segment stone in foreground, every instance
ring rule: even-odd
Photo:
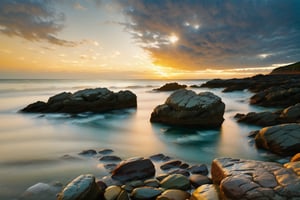
[[[271,151],[277,154],[284,155],[293,155],[299,152],[300,146],[300,124],[283,124],[281,125],[266,127],[260,130],[255,137],[255,142],[257,146],[258,147],[266,149]]]
[[[111,91],[106,88],[96,88],[94,89],[86,89],[78,91],[74,93],[68,93],[64,92],[53,96],[49,98],[48,102],[43,102],[39,101],[35,103],[29,105],[21,110],[21,112],[38,113],[73,113],[92,112],[104,112],[112,110],[128,108],[137,107],[137,98],[135,94],[128,90],[115,93]]]
[[[293,200],[300,199],[300,176],[296,173],[297,167],[297,162],[293,163],[293,166],[287,165],[283,166],[277,163],[271,162],[266,162],[251,160],[247,160],[227,158],[218,158],[213,161],[211,171],[213,182],[220,185],[220,190],[222,199],[230,199],[234,200],[243,199],[286,199]]]
[[[204,92],[197,94],[194,91],[182,89],[176,91],[169,96],[166,101],[165,104],[157,106],[152,113],[150,121],[153,122],[165,123],[165,124],[185,126],[197,127],[201,127],[205,128],[210,127],[220,127],[224,120],[223,116],[225,108],[225,104],[222,102],[221,98],[217,96],[210,92]]]
[[[87,175],[81,175],[73,180],[58,194],[57,200],[96,200],[100,198],[101,194],[101,192],[95,181],[95,177],[94,176],[90,174],[85,174]]]
[[[150,159],[140,158],[132,158],[121,162],[112,172],[112,178],[118,180],[122,182],[126,182],[134,180],[137,180],[154,177],[155,173],[155,168],[151,160]]]
[[[210,184],[206,184],[199,187],[193,192],[191,197],[190,200],[217,200],[219,199],[218,192],[215,186],[215,185]]]

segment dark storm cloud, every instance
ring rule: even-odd
[[[64,15],[61,13],[56,13],[51,4],[54,1],[46,0],[0,0],[0,32],[9,36],[18,36],[26,39],[32,41],[39,41],[44,40],[54,44],[65,46],[74,46],[77,44],[75,42],[64,40],[57,37],[56,34],[61,31],[63,27]]]
[[[128,1],[122,1],[125,13],[128,18],[128,22],[126,28],[140,45],[150,53],[156,64],[185,69],[200,69],[205,66],[218,67],[223,67],[244,66],[248,67],[255,66],[266,66],[275,63],[279,63],[292,62],[300,60],[300,19],[299,15],[300,5],[300,1],[296,0],[233,0],[229,1],[217,0],[187,0],[183,1],[159,0],[130,0]],[[173,33],[180,39],[175,44],[171,44],[169,38]]]

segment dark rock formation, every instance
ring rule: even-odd
[[[153,90],[160,91],[172,91],[180,89],[183,89],[187,87],[187,85],[181,85],[175,82],[171,83],[167,83],[161,87]]]
[[[128,181],[141,179],[153,177],[155,174],[155,168],[153,164],[150,159],[138,158],[133,158],[121,162],[112,172],[112,178],[118,180],[122,182],[126,182]]]
[[[211,171],[213,182],[220,185],[220,188],[222,199],[233,199],[231,200],[247,199],[300,199],[300,176],[294,170],[293,165],[287,164],[283,166],[277,163],[248,160],[225,158],[220,158],[213,161]]]
[[[260,130],[255,137],[255,142],[257,147],[266,149],[271,151],[277,154],[284,155],[293,155],[299,152],[300,146],[300,124],[281,124],[283,125],[278,125],[274,126],[266,127]]]
[[[210,92],[205,92],[197,94],[190,90],[181,89],[176,91],[169,96],[166,101],[165,104],[157,106],[152,113],[150,121],[155,122],[164,123],[172,125],[188,126],[201,127],[220,127],[224,120],[223,116],[225,108],[225,104],[221,100],[221,98],[217,96]]]
[[[242,114],[238,113],[235,117],[239,123],[240,122],[254,125],[263,126],[269,126],[287,123],[299,123],[300,121],[300,103],[297,104],[289,107],[283,110],[275,111],[277,112],[269,112],[269,111],[257,113],[255,112],[251,112],[247,114]]]
[[[97,200],[100,198],[103,191],[100,191],[100,190],[95,181],[95,177],[92,175],[88,174],[86,175],[81,175],[72,181],[58,194],[57,199],[58,200],[88,200],[86,199],[93,200]]]
[[[97,88],[95,89],[86,89],[78,91],[74,93],[68,93],[64,92],[51,97],[49,99],[46,103],[39,101],[35,103],[29,105],[21,110],[21,112],[40,113],[70,113],[93,112],[103,112],[117,109],[121,109],[135,107],[137,106],[137,96],[128,90],[115,93],[111,91],[106,88]]]
[[[300,62],[298,62],[288,65],[280,67],[277,68],[272,71],[271,74],[300,74]]]

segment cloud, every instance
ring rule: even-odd
[[[144,49],[149,52],[155,64],[180,69],[197,70],[212,67],[220,69],[225,68],[231,68],[235,66],[253,67],[256,66],[266,66],[276,63],[282,63],[298,61],[300,58],[300,22],[299,17],[300,1],[296,0],[282,1],[284,0],[253,0],[249,1],[245,0],[222,1],[218,0],[196,0],[176,1],[154,0],[150,1],[146,0],[129,0],[121,2],[124,7],[124,12],[127,18],[125,25],[126,30],[130,33],[136,42]],[[176,36],[176,42],[169,39]]]
[[[53,44],[64,46],[75,46],[78,44],[75,42],[61,39],[56,36],[63,28],[64,14],[60,13],[56,13],[54,9],[51,4],[54,1],[46,0],[0,0],[0,33],[10,36],[17,36],[32,41],[46,41]]]
[[[81,4],[77,2],[78,3],[74,3],[73,7],[74,9],[84,11],[88,9],[82,5]]]

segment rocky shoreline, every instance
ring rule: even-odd
[[[161,200],[170,199],[174,200],[227,199],[300,199],[300,118],[300,75],[269,75],[258,75],[250,78],[222,80],[218,79],[212,80],[200,86],[191,86],[191,87],[225,88],[223,92],[228,92],[247,89],[255,93],[249,100],[250,104],[268,107],[278,107],[278,111],[272,112],[266,111],[261,113],[235,114],[238,122],[261,126],[261,130],[253,130],[249,136],[253,137],[257,148],[263,148],[286,159],[295,155],[289,162],[282,164],[274,162],[267,162],[237,158],[215,158],[212,162],[210,171],[206,165],[200,164],[192,166],[180,160],[172,159],[162,154],[153,155],[147,158],[131,158],[123,160],[119,156],[109,155],[114,151],[108,149],[98,152],[92,149],[80,152],[80,156],[90,156],[95,157],[101,154],[99,162],[105,162],[104,166],[108,171],[108,175],[104,177],[96,177],[91,174],[82,174],[66,185],[58,184],[54,185],[44,184],[38,184],[28,188],[20,199],[27,200],[40,199],[39,195],[44,195],[46,199],[69,200],[92,200],[96,199],[115,200],[146,200],[157,199]],[[181,89],[186,86],[173,83],[164,85],[162,91],[176,90],[166,100],[164,104],[157,106],[152,112],[150,121],[154,123],[163,123],[171,125],[192,126],[203,128],[221,127],[225,105],[219,97],[209,92],[197,94],[191,90]],[[104,88],[93,90],[87,89],[73,94],[62,93],[49,98],[48,102],[43,104],[55,108],[54,112],[69,111],[56,109],[52,102],[57,103],[65,108],[65,103],[74,100],[78,93],[83,100],[89,102],[104,102],[109,103],[111,99],[131,99],[133,103],[125,104],[136,107],[136,95],[128,91],[115,94]],[[27,108],[34,108],[32,112],[53,112],[48,110],[39,110],[42,103],[36,102],[21,111],[28,112]],[[106,111],[102,109],[89,110],[88,111],[97,112]],[[113,106],[109,109],[116,109],[124,107]],[[107,95],[111,97],[108,101],[104,101]],[[157,174],[159,170],[163,174]],[[75,110],[79,112],[83,110]]]

